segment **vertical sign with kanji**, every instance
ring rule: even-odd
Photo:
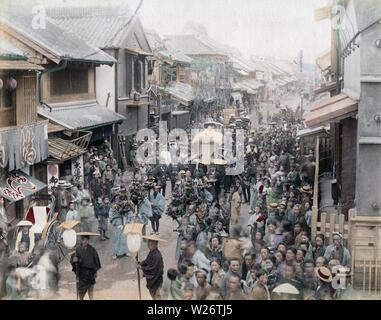
[[[51,194],[56,190],[58,184],[59,176],[59,165],[57,164],[48,164],[47,167],[47,179],[48,189],[48,193]]]
[[[73,180],[75,184],[79,184],[84,182],[84,173],[83,160],[83,156],[78,156],[80,157],[73,158],[72,161],[72,172]]]

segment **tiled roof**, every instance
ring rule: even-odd
[[[166,42],[171,44],[175,48],[179,49],[187,55],[221,55],[211,47],[205,44],[199,40],[193,35],[171,35],[169,36],[165,36]]]
[[[53,55],[61,59],[66,58],[79,60],[83,60],[91,62],[99,62],[112,64],[115,63],[115,59],[101,50],[87,43],[82,39],[78,38],[75,34],[65,31],[62,29],[49,19],[46,20],[46,24],[44,28],[33,28],[32,19],[33,21],[34,16],[24,11],[17,12],[16,10],[8,11],[5,10],[1,12],[0,18],[0,22],[8,26],[40,47],[51,53]]]
[[[194,60],[179,49],[174,46],[170,41],[162,40],[159,35],[153,32],[147,32],[146,35],[149,43],[153,51],[157,53],[164,58],[171,60],[176,62],[190,64]]]
[[[102,125],[106,125],[121,122],[126,119],[124,116],[109,110],[107,108],[96,103],[86,103],[88,104],[70,105],[57,107],[53,106],[51,113],[48,108],[38,107],[38,113],[39,115],[48,119],[55,123],[72,130],[84,129]]]
[[[69,8],[51,8],[47,9],[48,16],[55,21],[55,23],[65,30],[74,33],[80,38],[93,45],[99,48],[120,48],[127,35],[126,30],[127,26],[126,25],[132,15],[127,6],[120,7],[110,6],[103,7],[91,7]]]

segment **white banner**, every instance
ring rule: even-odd
[[[80,156],[72,159],[72,173],[73,179],[75,184],[79,184],[84,182],[84,173],[83,160],[83,156]]]

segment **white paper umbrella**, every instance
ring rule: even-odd
[[[291,294],[298,295],[299,293],[299,291],[292,285],[287,283],[277,286],[273,291],[274,293],[283,294]]]
[[[130,252],[135,253],[139,251],[141,244],[141,237],[140,235],[135,233],[136,234],[127,234],[126,240],[127,242],[127,246]]]
[[[76,244],[77,239],[77,235],[75,231],[76,230],[71,229],[69,230],[65,230],[62,235],[63,240],[64,244],[67,248],[73,248]]]

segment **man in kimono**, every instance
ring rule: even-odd
[[[160,188],[161,187],[156,185],[154,188],[154,193],[150,196],[150,200],[152,209],[152,217],[150,218],[152,226],[152,230],[151,234],[154,234],[159,235],[159,221],[165,209],[165,206],[166,202],[164,196],[159,192]]]
[[[63,221],[65,220],[67,209],[71,200],[71,196],[69,191],[65,189],[66,182],[64,181],[59,181],[58,185],[58,189],[56,190],[54,194],[55,200],[55,209],[57,213],[58,211],[58,220]]]
[[[153,300],[160,300],[160,289],[163,283],[163,275],[164,265],[162,256],[160,252],[157,247],[157,241],[153,240],[148,240],[148,248],[150,251],[146,259],[142,262],[137,262],[137,268],[142,269],[143,275],[146,279],[147,283],[147,288],[149,291]]]
[[[232,196],[231,203],[231,224],[234,225],[238,223],[238,219],[240,215],[241,204],[241,200],[240,195],[239,195],[237,186],[232,186],[231,189]]]
[[[94,286],[96,282],[95,280],[97,277],[97,272],[101,267],[100,260],[97,252],[89,243],[89,235],[83,235],[81,245],[77,247],[75,254],[71,258],[71,263],[73,267],[72,271],[76,273],[78,280],[77,288],[80,300],[83,300],[87,291],[90,300],[94,300]]]
[[[149,192],[145,191],[143,193],[143,198],[139,205],[138,210],[140,216],[140,220],[143,225],[144,223],[143,231],[142,229],[142,234],[145,235],[146,233],[146,225],[148,225],[148,220],[152,218],[153,217],[153,213],[152,206],[148,198],[148,193]]]

